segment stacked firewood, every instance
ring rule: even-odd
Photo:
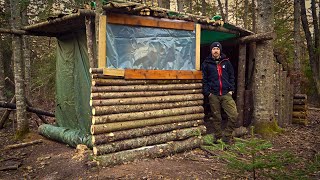
[[[137,80],[113,79],[105,75],[101,74],[102,70],[94,70],[92,74],[92,78],[91,99],[90,103],[92,110],[92,122],[91,131],[92,135],[93,151],[100,163],[105,166],[119,164],[139,158],[166,156],[175,153],[198,147],[200,144],[199,136],[207,131],[203,123],[204,111],[202,106],[203,102],[202,87],[201,80]]]
[[[292,123],[297,124],[307,125],[308,122],[307,117],[307,105],[306,107],[307,101],[307,95],[305,94],[296,94],[294,95],[293,104]]]

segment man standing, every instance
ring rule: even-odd
[[[205,60],[202,65],[203,81],[203,92],[205,96],[208,96],[213,120],[215,140],[222,138],[225,143],[229,143],[229,142],[232,137],[232,133],[235,128],[238,114],[236,107],[235,101],[233,100],[232,95],[235,89],[234,75],[234,71],[232,65],[228,59],[225,54],[221,53],[222,49],[222,45],[218,42],[213,42],[210,47],[211,53]],[[221,125],[222,123],[221,110],[221,106],[227,115],[228,119],[226,128],[222,131]]]

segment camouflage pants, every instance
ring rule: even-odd
[[[209,97],[209,101],[213,119],[213,124],[215,133],[214,133],[216,138],[220,138],[224,136],[224,137],[231,138],[233,130],[236,128],[238,114],[235,102],[233,99],[231,94],[227,93],[227,94],[222,96],[218,96],[211,94]],[[227,122],[226,128],[222,131],[222,122],[221,109],[222,107],[228,117]]]

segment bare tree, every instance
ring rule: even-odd
[[[225,17],[224,21],[227,22],[228,22],[228,0],[225,0]]]
[[[254,83],[255,81],[254,92],[255,92],[254,99],[254,111],[253,109],[254,116],[254,120],[255,130],[260,133],[272,126],[274,119],[275,110],[274,107],[275,95],[274,97],[275,89],[273,88],[274,84],[274,73],[273,44],[273,40],[266,41],[260,42],[256,44],[256,57]],[[257,18],[257,33],[273,32],[274,28],[274,24],[273,7],[273,0],[259,0],[257,4],[258,15]]]
[[[301,79],[300,80],[301,74],[301,63],[300,61],[301,53],[300,44],[301,46],[300,29],[300,23],[301,25],[300,16],[300,0],[294,0],[294,93],[299,94],[297,93],[301,93],[301,83],[300,85]]]
[[[206,16],[206,6],[207,8],[206,0],[202,0],[201,3],[201,11],[203,16]]]
[[[244,28],[247,29],[248,27],[248,16],[249,4],[248,0],[245,0],[244,3],[244,20],[243,18],[244,22]]]
[[[307,47],[309,56],[309,60],[313,76],[313,79],[315,83],[318,94],[319,97],[320,95],[320,80],[319,67],[320,69],[319,60],[319,54],[318,56],[316,52],[318,50],[314,47],[320,47],[316,44],[320,42],[315,40],[315,44],[313,44],[313,41],[309,27],[307,19],[305,3],[305,0],[300,0],[301,16],[302,25],[304,30],[307,43]],[[316,8],[312,8],[312,14],[317,13],[313,10]],[[313,30],[317,31],[319,31],[319,29],[317,30],[316,27],[314,27],[315,29]],[[315,23],[318,22],[313,19],[313,23]],[[313,25],[318,27],[319,25],[317,24],[315,24]],[[315,36],[319,36],[319,34],[315,34]],[[318,39],[318,37],[315,37],[315,39]],[[313,14],[313,18],[316,18],[314,16]],[[311,0],[313,1],[315,0]]]
[[[26,112],[25,91],[23,73],[22,50],[22,36],[20,35],[16,35],[16,34],[12,36],[13,59],[14,63],[14,74],[15,84],[16,104],[16,108],[17,124],[16,137],[23,137],[29,130],[29,125],[28,121],[26,117]],[[12,29],[20,29],[21,25],[20,7],[19,0],[10,0],[11,18],[11,25]]]
[[[223,11],[223,7],[221,1],[222,0],[218,0],[218,4],[220,12],[220,14],[222,17],[223,21],[225,21],[225,16]]]
[[[178,11],[181,12],[183,11],[184,4],[184,0],[177,0],[177,3]]]

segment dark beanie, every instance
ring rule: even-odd
[[[210,52],[214,47],[218,47],[220,50],[221,52],[222,50],[222,45],[218,42],[213,42],[210,46]]]

